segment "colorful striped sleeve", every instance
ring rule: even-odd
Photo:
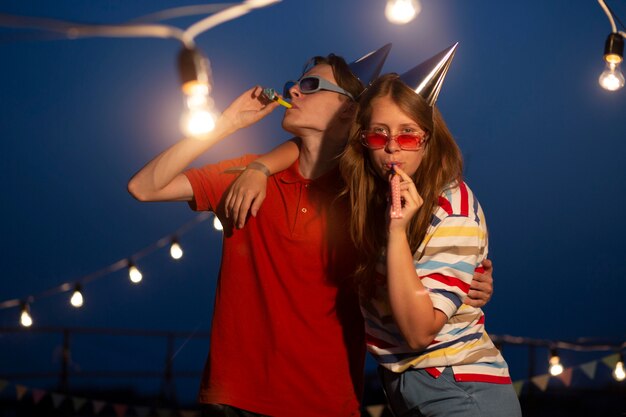
[[[415,262],[417,273],[425,287],[429,289],[434,307],[442,311],[448,318],[452,317],[462,303],[469,290],[474,271],[486,239],[486,233],[475,219],[467,216],[453,214],[445,217],[435,227],[431,229],[426,237],[427,243],[419,260]]]

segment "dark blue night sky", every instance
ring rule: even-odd
[[[626,282],[626,89],[611,93],[598,87],[604,42],[612,27],[596,1],[550,1],[500,2],[481,0],[422,1],[423,12],[407,26],[394,26],[384,18],[384,0],[287,0],[217,27],[197,37],[197,44],[211,60],[216,104],[222,109],[244,90],[256,84],[280,88],[286,80],[297,77],[307,57],[335,52],[351,60],[390,41],[394,44],[384,72],[402,72],[458,40],[460,45],[439,99],[439,107],[465,155],[467,180],[482,203],[490,230],[490,256],[495,264],[495,295],[486,310],[489,333],[562,340],[584,337],[623,341],[625,337],[624,306]],[[137,203],[126,191],[127,180],[148,160],[181,138],[178,122],[183,106],[176,67],[179,42],[160,39],[31,39],[29,30],[0,29],[0,109],[1,247],[2,271],[0,301],[38,294],[61,283],[73,281],[135,253],[172,232],[196,216],[184,203]],[[34,327],[55,326],[194,331],[208,331],[220,254],[220,236],[206,220],[181,237],[185,257],[174,263],[164,248],[141,260],[144,282],[133,287],[122,270],[84,287],[85,306],[77,311],[67,304],[68,293],[43,299],[32,304]],[[0,13],[35,16],[92,23],[119,23],[160,10],[197,3],[185,1],[12,1],[2,0]],[[74,368],[83,370],[109,368],[161,369],[166,356],[164,341],[87,337],[75,340]],[[58,369],[60,338],[30,334],[0,334],[0,369],[10,372]],[[267,119],[213,147],[197,164],[268,150],[290,136],[280,129],[281,109]],[[207,350],[207,339],[177,344],[176,369],[200,370]],[[19,308],[0,309],[0,327],[17,326]],[[510,361],[514,380],[527,377],[524,355]],[[198,381],[181,382],[183,399],[194,399]],[[175,19],[167,22],[185,28],[201,17]],[[159,382],[128,379],[122,382],[152,388]],[[617,14],[626,18],[626,3],[611,2]],[[573,354],[566,356],[575,364],[587,358]],[[27,385],[45,385],[41,380],[29,380]]]

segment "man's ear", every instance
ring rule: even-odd
[[[342,107],[340,113],[340,118],[345,119],[353,119],[356,114],[357,109],[358,105],[354,100],[346,100],[346,101]]]

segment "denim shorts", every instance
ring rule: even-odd
[[[439,417],[443,416],[468,417],[522,417],[521,410],[515,390],[511,384],[499,384],[479,382],[456,382],[451,368],[447,367],[439,377],[435,378],[422,369],[411,368],[401,373],[395,373],[379,366],[379,374],[391,409],[396,417]]]

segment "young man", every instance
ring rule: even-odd
[[[304,94],[297,82],[290,90],[293,108],[287,110],[283,119],[283,128],[301,139],[300,158],[288,169],[269,178],[264,207],[239,230],[226,220],[224,209],[225,195],[235,176],[223,172],[229,168],[249,165],[256,157],[251,155],[183,172],[189,164],[219,140],[262,119],[279,105],[260,98],[261,87],[252,88],[236,99],[223,113],[214,130],[201,140],[187,138],[169,148],[146,165],[129,182],[128,191],[140,201],[188,201],[193,210],[213,210],[224,224],[224,240],[212,328],[211,345],[200,392],[200,401],[207,404],[205,415],[335,416],[358,416],[363,380],[364,341],[362,320],[355,295],[351,290],[348,278],[353,265],[352,245],[344,227],[349,208],[335,206],[333,202],[341,186],[336,157],[344,148],[354,113],[354,100],[363,87],[342,58],[332,55],[321,59],[304,75],[316,77],[325,87]]]

